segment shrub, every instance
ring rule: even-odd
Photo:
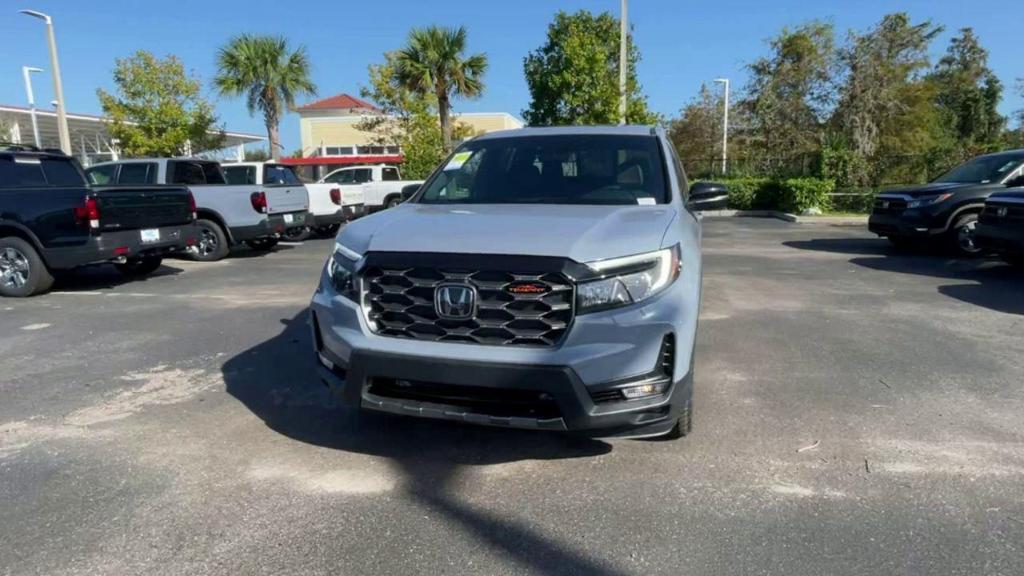
[[[729,207],[738,210],[753,210],[759,201],[763,201],[764,189],[771,179],[766,178],[738,178],[734,179],[717,180],[727,186],[729,191]]]
[[[831,198],[832,202],[832,210],[840,212],[862,213],[866,214],[871,212],[877,192],[875,189],[867,187],[838,190]]]
[[[779,193],[776,204],[777,208],[786,212],[798,214],[812,208],[817,208],[824,212],[831,209],[831,195],[835,188],[835,180],[812,178],[791,178],[780,182]]]

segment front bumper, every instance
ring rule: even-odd
[[[1019,222],[1010,222],[999,224],[982,221],[976,227],[975,240],[978,245],[985,250],[1004,254],[1024,255],[1024,223]]]
[[[391,413],[516,428],[575,431],[597,437],[627,437],[654,436],[668,432],[692,395],[692,358],[697,309],[680,281],[671,288],[643,305],[577,316],[566,338],[556,347],[497,346],[421,341],[377,335],[368,330],[359,306],[322,285],[312,300],[310,321],[320,377],[347,405]],[[518,401],[534,393],[542,405],[516,413],[441,399],[375,393],[379,387],[437,385],[471,392],[475,400],[515,396]],[[663,341],[669,334],[675,341],[674,370],[664,377],[670,385],[663,394],[632,400],[607,401],[604,393],[648,379],[661,359]]]
[[[923,238],[938,235],[945,232],[945,220],[931,215],[920,210],[910,209],[899,213],[887,213],[883,214],[873,213],[869,216],[868,227],[869,231],[880,236],[891,237]]]
[[[135,258],[161,256],[183,251],[190,245],[195,245],[200,235],[200,229],[191,225],[169,226],[159,228],[159,240],[154,242],[142,242],[141,230],[106,231],[96,236],[90,236],[84,244],[77,246],[44,250],[43,256],[48,266],[53,269],[69,269],[85,265],[102,263],[124,258]]]

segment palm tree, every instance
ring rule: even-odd
[[[285,109],[294,109],[296,97],[300,95],[316,95],[316,87],[310,77],[310,63],[304,46],[290,52],[285,38],[244,34],[233,38],[218,51],[218,73],[213,82],[222,96],[245,96],[249,114],[254,115],[258,109],[263,115],[270,143],[271,155],[276,162],[280,157],[279,121]]]
[[[407,46],[398,51],[395,70],[395,82],[413,92],[424,95],[432,93],[436,96],[445,152],[450,152],[452,145],[452,127],[450,115],[452,97],[477,98],[484,89],[482,78],[488,66],[487,56],[482,53],[466,57],[463,53],[466,48],[467,33],[464,27],[454,28],[431,27],[412,30],[409,35]]]

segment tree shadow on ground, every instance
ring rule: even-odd
[[[60,272],[56,275],[53,290],[69,292],[84,292],[102,289],[112,289],[127,284],[143,284],[148,281],[167,276],[174,276],[180,274],[184,270],[165,264],[155,271],[145,276],[129,276],[121,273],[112,265],[105,265],[89,266]]]
[[[528,525],[479,510],[459,499],[454,489],[459,475],[467,466],[496,464],[531,459],[550,460],[593,456],[608,453],[612,446],[596,440],[566,435],[480,427],[356,411],[338,406],[316,375],[306,311],[284,321],[282,333],[229,359],[222,368],[228,392],[277,432],[302,442],[333,449],[386,458],[394,461],[402,476],[400,481],[409,497],[443,515],[481,541],[519,563],[541,573],[620,574],[616,569],[553,541]]]

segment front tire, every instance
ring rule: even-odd
[[[387,199],[385,205],[385,209],[393,208],[401,204],[402,200],[400,196],[395,196]]]
[[[976,229],[978,221],[978,214],[972,213],[960,216],[950,230],[948,240],[952,253],[958,257],[963,258],[977,258],[983,255],[983,249],[976,243]]]
[[[341,225],[339,224],[332,224],[328,225],[322,226],[316,228],[315,231],[317,237],[326,239],[335,237],[340,229]]]
[[[685,437],[692,431],[693,423],[693,402],[691,397],[682,409],[674,426],[664,437],[671,440]]]
[[[31,244],[18,237],[0,238],[0,295],[7,297],[29,297],[47,291],[53,284],[54,278],[37,252]]]
[[[133,277],[141,277],[152,273],[159,269],[162,264],[162,257],[143,257],[145,258],[131,259],[124,263],[115,264],[115,268],[121,273],[126,276]]]
[[[204,262],[211,262],[220,260],[227,256],[230,249],[226,233],[217,223],[206,219],[198,219],[195,224],[200,229],[199,242],[188,250],[193,260]]]

